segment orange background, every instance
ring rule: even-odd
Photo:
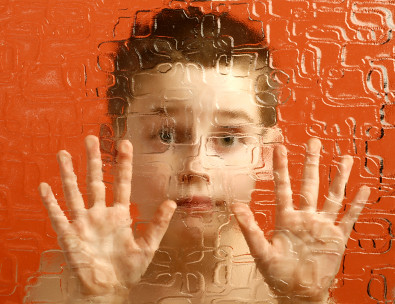
[[[312,136],[320,138],[323,143],[321,173],[322,195],[327,191],[329,181],[334,175],[334,163],[340,155],[349,154],[354,156],[354,166],[346,192],[345,209],[360,185],[367,184],[373,189],[369,202],[354,228],[332,294],[338,303],[389,303],[395,300],[395,271],[393,242],[395,162],[393,144],[395,128],[395,45],[391,33],[395,26],[395,5],[384,1],[321,0],[317,1],[244,1],[196,1],[189,4],[200,7],[205,11],[229,11],[243,19],[248,18],[262,23],[271,48],[273,65],[284,72],[282,93],[278,109],[278,118],[290,156],[291,172],[296,198],[302,169],[305,141]],[[33,284],[38,272],[41,253],[46,250],[59,248],[45,209],[40,201],[37,188],[41,181],[49,182],[63,207],[61,185],[55,155],[58,150],[66,148],[73,156],[74,165],[84,193],[85,159],[82,139],[89,134],[99,135],[101,126],[109,123],[105,93],[111,79],[97,66],[101,42],[127,39],[136,11],[169,6],[175,8],[187,6],[186,1],[120,0],[0,0],[0,303],[22,303],[27,284]],[[273,228],[274,212],[273,196],[262,181],[254,194],[252,205],[261,226],[268,232]],[[111,181],[111,170],[109,165],[105,168],[107,181]]]

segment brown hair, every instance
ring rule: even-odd
[[[198,8],[190,7],[187,11],[182,9],[164,9],[155,15],[151,24],[135,23],[129,40],[119,42],[114,63],[113,78],[116,82],[107,90],[108,102],[108,113],[111,117],[113,132],[102,130],[102,135],[116,139],[122,137],[126,129],[126,114],[129,103],[133,101],[133,93],[130,87],[130,78],[135,74],[144,70],[149,70],[162,63],[184,62],[197,64],[205,68],[212,68],[218,66],[241,66],[258,75],[255,84],[256,102],[261,110],[262,123],[268,127],[276,124],[276,114],[275,107],[277,103],[276,93],[276,84],[271,78],[272,70],[269,65],[269,51],[264,39],[262,24],[258,30],[248,26],[228,13],[217,13],[203,14]],[[146,33],[142,38],[141,33]]]

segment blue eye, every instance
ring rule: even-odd
[[[172,143],[174,140],[174,136],[172,130],[168,128],[160,130],[160,131],[158,135],[160,139],[163,143],[168,144]]]

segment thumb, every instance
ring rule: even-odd
[[[159,206],[147,228],[141,237],[141,238],[149,248],[154,249],[152,250],[157,250],[162,239],[164,235],[168,228],[171,219],[177,207],[177,205],[174,201],[170,200],[166,200]]]
[[[250,250],[251,254],[255,259],[264,260],[268,260],[270,251],[269,249],[271,245],[265,237],[263,232],[258,225],[251,210],[247,204],[241,203],[234,203],[230,206],[233,213],[234,213],[243,234],[246,240]]]

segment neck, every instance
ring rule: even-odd
[[[153,261],[144,276],[141,282],[132,293],[140,302],[135,303],[155,302],[159,299],[171,295],[175,298],[185,297],[190,299],[190,303],[211,303],[211,300],[220,298],[229,299],[254,299],[263,297],[256,295],[257,290],[265,290],[259,292],[266,297],[269,292],[260,274],[255,267],[255,263],[249,252],[247,244],[235,220],[230,221],[219,227],[215,236],[208,234],[195,234],[195,244],[179,236],[178,247],[171,246],[174,242],[168,242],[165,238]],[[197,235],[204,236],[200,240]],[[173,301],[168,303],[177,303]]]

